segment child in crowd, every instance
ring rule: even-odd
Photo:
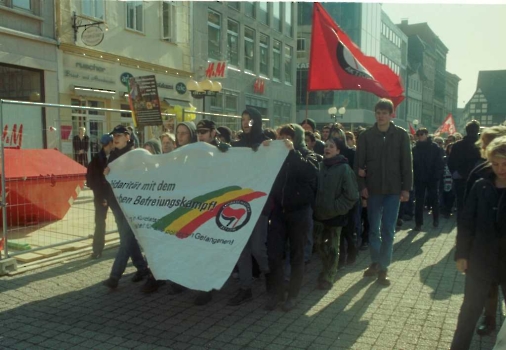
[[[358,188],[354,172],[348,164],[348,160],[340,153],[347,148],[344,141],[336,137],[331,137],[325,142],[324,159],[319,165],[318,184],[318,189],[314,213],[314,235],[318,252],[322,261],[323,268],[318,279],[318,288],[325,290],[331,289],[336,275],[339,256],[340,235],[343,227],[347,222],[347,213],[358,200],[359,196]]]

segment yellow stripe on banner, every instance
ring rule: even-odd
[[[167,227],[165,228],[165,232],[176,232],[180,229],[188,224],[203,213],[198,209],[193,209],[174,221]],[[253,189],[240,189],[242,190],[237,190],[226,193],[218,197],[213,198],[206,201],[203,203],[210,203],[216,201],[218,206],[223,203],[225,203],[233,199],[253,192]]]

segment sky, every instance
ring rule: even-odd
[[[400,23],[402,19],[408,19],[410,24],[427,22],[431,29],[442,41],[448,49],[446,70],[460,77],[458,101],[458,108],[462,107],[470,100],[476,89],[478,74],[479,70],[506,70],[506,3],[485,5],[467,4],[413,4],[383,3],[383,9],[394,23]]]

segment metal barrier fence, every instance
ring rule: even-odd
[[[131,115],[131,111],[105,108],[6,100],[0,100],[0,128],[3,132],[0,144],[1,197],[3,252],[0,256],[0,260],[11,257],[18,259],[24,253],[37,253],[48,248],[58,247],[61,251],[66,251],[64,246],[75,245],[93,236],[95,224],[94,219],[95,214],[93,193],[85,184],[86,169],[68,156],[73,154],[69,124],[73,118],[80,118],[87,113],[109,113],[109,123],[113,116],[117,116],[116,120],[121,120],[120,115]],[[220,126],[227,126],[233,130],[241,130],[241,117],[228,115],[195,111],[184,111],[183,120],[190,114],[196,115],[195,123],[204,118],[213,120]],[[117,232],[116,225],[112,214],[109,210],[106,223],[107,233]],[[95,128],[93,138],[96,143],[102,134],[108,131]],[[155,133],[161,134],[161,128],[154,127]],[[100,150],[100,145],[94,144],[95,151]],[[62,114],[67,115],[67,119],[61,119]],[[176,115],[163,114],[172,118]]]

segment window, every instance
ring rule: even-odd
[[[240,2],[234,1],[229,1],[231,2],[227,2],[227,5],[232,8],[239,11],[240,9]]]
[[[279,81],[281,78],[281,42],[274,39],[273,44],[273,77],[274,79]]]
[[[228,64],[235,66],[239,66],[239,41],[238,37],[239,29],[239,23],[228,19],[227,41],[228,57]]]
[[[32,7],[31,0],[12,0],[12,5],[14,8],[18,8],[31,11],[32,9]]]
[[[268,51],[269,47],[269,38],[267,35],[261,34],[260,37],[260,74],[262,74],[268,77],[269,75],[268,67],[269,57]]]
[[[236,115],[237,113],[238,100],[238,96],[236,95],[226,94],[225,97],[225,113],[227,114]]]
[[[220,47],[221,41],[221,15],[218,13],[208,9],[208,58],[219,60],[221,59],[221,51]]]
[[[298,38],[297,41],[297,51],[300,52],[304,52],[306,50],[305,47],[305,38]]]
[[[100,19],[104,20],[104,0],[83,0],[81,3],[82,14],[86,16]]]
[[[176,16],[177,10],[175,1],[162,1],[162,39],[171,42],[176,42]]]
[[[293,21],[292,14],[292,3],[290,2],[286,2],[285,4],[284,2],[285,12],[285,34],[290,37],[292,37],[292,19]]]
[[[127,28],[131,29],[136,31],[143,32],[143,1],[130,1],[126,3],[127,9]]]
[[[255,42],[255,31],[249,27],[245,27],[244,31],[244,35],[245,41],[244,45],[245,53],[244,51],[245,57],[245,62],[244,69],[249,71],[254,72],[255,62],[254,58]]]
[[[268,2],[259,2],[258,18],[257,18],[259,22],[264,24],[269,25],[269,19]]]
[[[285,45],[285,83],[293,83],[292,71],[293,63],[292,65],[293,52],[293,48],[289,46]]]
[[[245,15],[250,17],[255,18],[256,13],[255,12],[255,3],[253,2],[244,2],[244,11]]]
[[[273,28],[278,31],[281,32],[281,4],[278,2],[274,2],[272,3],[273,11]]]

